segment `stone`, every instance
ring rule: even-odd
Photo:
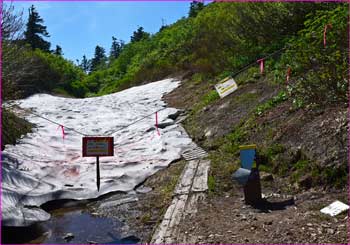
[[[88,240],[86,241],[90,244],[98,244],[98,242],[92,240]]]
[[[210,138],[208,137],[212,136],[212,132],[209,128],[209,130],[205,130],[205,137]]]
[[[271,173],[261,172],[260,173],[260,179],[263,181],[273,181],[274,179],[272,174]]]
[[[309,175],[304,175],[306,176],[302,176],[299,180],[298,183],[300,187],[302,187],[306,189],[310,189],[312,185],[312,177]]]
[[[72,233],[66,233],[62,238],[68,241],[74,238],[74,234]]]

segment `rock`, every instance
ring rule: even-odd
[[[273,181],[273,175],[269,173],[264,172],[260,172],[260,179],[263,181]]]
[[[167,117],[173,120],[177,119],[177,118],[181,113],[180,109],[179,111],[178,109],[175,113],[167,115],[169,116]]]
[[[208,105],[207,107],[206,105],[202,110],[203,112],[207,112],[209,109]]]
[[[174,124],[174,121],[170,119],[168,120],[167,120],[158,124],[158,128],[163,129]]]
[[[310,226],[314,226],[310,223],[307,223],[307,226],[312,227]]]
[[[310,189],[312,185],[312,177],[310,175],[306,175],[306,176],[301,177],[298,182],[299,186],[307,189]]]
[[[328,230],[327,228],[327,233],[332,234],[336,233],[335,232],[334,229],[329,228]]]
[[[270,225],[274,224],[273,223],[272,221],[267,221],[263,224]]]
[[[74,238],[74,234],[72,233],[66,233],[62,238],[68,241],[73,239]]]
[[[207,237],[209,238],[213,238],[214,236],[214,234],[211,234]]]
[[[151,187],[143,186],[138,188],[137,187],[136,192],[139,193],[144,194],[149,192],[153,190]]]
[[[88,240],[86,241],[90,244],[98,244],[98,242],[92,240]]]
[[[210,138],[208,137],[212,136],[212,132],[209,128],[209,130],[205,130],[205,137]]]

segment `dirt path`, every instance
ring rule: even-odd
[[[183,225],[180,232],[187,234],[191,243],[287,243],[347,243],[347,229],[348,217],[346,212],[335,217],[332,217],[322,214],[319,210],[336,200],[342,200],[346,199],[346,192],[330,193],[313,190],[292,196],[280,194],[274,194],[276,196],[267,199],[272,205],[276,207],[276,211],[271,207],[264,209],[257,209],[244,204],[242,189],[237,187],[233,187],[232,191],[222,196],[214,196],[199,204],[197,215],[189,218]],[[295,199],[295,205],[283,205],[283,201],[289,200],[291,196]],[[265,191],[265,195],[273,194]]]

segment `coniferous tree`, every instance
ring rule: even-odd
[[[160,32],[169,26],[167,25],[166,24],[165,18],[164,20],[162,17],[162,25],[159,30],[159,32]]]
[[[42,18],[39,15],[34,6],[33,4],[29,9],[29,16],[28,21],[26,25],[26,30],[24,34],[25,36],[25,41],[34,49],[38,48],[44,51],[49,52],[51,44],[43,39],[43,37],[49,37],[49,34],[46,29],[47,27],[41,24],[44,22]]]
[[[189,17],[196,17],[199,12],[204,8],[204,3],[199,1],[194,1],[192,2],[191,2],[190,6]]]
[[[87,59],[85,55],[84,54],[81,62],[79,65],[79,66],[85,73],[89,73],[91,65],[91,61]]]
[[[105,54],[105,50],[104,48],[97,45],[95,49],[95,52],[94,57],[91,61],[91,71],[95,71],[100,67],[104,66],[106,62],[107,59]]]
[[[56,48],[53,52],[53,54],[61,56],[63,56],[62,48],[58,45],[56,45]]]
[[[135,30],[133,33],[133,36],[131,36],[131,42],[137,42],[143,39],[149,38],[150,34],[144,31],[143,28],[144,27],[139,27],[136,32]]]
[[[119,56],[121,52],[124,47],[124,41],[121,40],[117,41],[119,40],[113,36],[112,39],[112,43],[110,51],[110,57],[109,55],[110,61],[111,61],[119,57]]]

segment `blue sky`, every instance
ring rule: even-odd
[[[81,59],[84,54],[89,58],[92,58],[96,44],[105,48],[108,55],[112,40],[112,35],[129,43],[131,34],[140,26],[144,27],[144,30],[151,33],[157,32],[162,24],[162,18],[167,25],[173,23],[182,17],[187,16],[189,9],[190,1],[184,1],[178,2],[174,1],[160,2],[83,2],[53,2],[47,1],[43,2],[28,1],[24,2],[14,2],[14,5],[17,10],[23,10],[24,20],[27,23],[28,14],[27,10],[33,3],[43,20],[51,37],[45,40],[50,41],[53,49],[57,44],[61,46],[65,57],[71,60]]]

